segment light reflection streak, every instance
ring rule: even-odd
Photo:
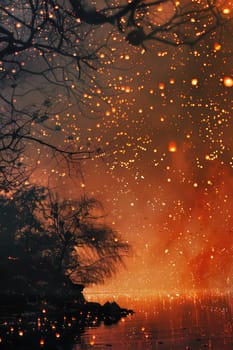
[[[136,311],[135,315],[129,317],[125,320],[123,325],[119,324],[116,329],[108,329],[102,326],[94,330],[90,330],[83,336],[90,338],[93,331],[97,340],[97,347],[105,350],[106,342],[111,345],[111,349],[136,349],[140,350],[149,349],[155,349],[178,350],[182,349],[189,350],[209,349],[210,350],[217,349],[232,350],[233,338],[232,328],[233,322],[232,314],[233,308],[233,302],[232,295],[225,296],[220,294],[190,293],[190,295],[164,295],[137,297],[128,296],[116,298],[117,302],[124,303],[131,306]],[[126,336],[128,340],[123,346],[120,339],[126,339]],[[74,350],[82,349],[77,346]],[[99,295],[100,299],[105,296]]]

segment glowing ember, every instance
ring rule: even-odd
[[[165,88],[165,84],[161,82],[161,84],[160,82],[158,86],[159,90],[164,90]]]
[[[197,78],[193,78],[191,81],[191,83],[194,87],[195,86],[198,84],[198,79]]]
[[[225,78],[224,76],[223,82],[224,86],[228,87],[232,87],[233,85],[233,79],[231,77],[227,76]]]
[[[177,151],[177,146],[175,141],[171,141],[169,144],[169,148],[168,146],[169,152],[171,152],[173,153]]]
[[[230,14],[230,12],[231,12],[229,8],[225,8],[222,10],[223,14]]]
[[[220,44],[216,42],[215,44],[214,42],[214,50],[216,51],[220,51],[222,47],[221,44]]]

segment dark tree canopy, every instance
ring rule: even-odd
[[[61,296],[77,284],[85,285],[102,283],[105,279],[114,275],[120,266],[124,264],[124,258],[129,254],[129,244],[121,239],[120,235],[104,223],[103,209],[100,203],[92,198],[82,198],[78,200],[66,201],[59,201],[51,192],[43,188],[29,187],[23,191],[18,191],[11,197],[0,196],[0,209],[1,221],[0,226],[1,236],[0,273],[2,284],[1,293],[20,294],[44,296],[51,294]]]

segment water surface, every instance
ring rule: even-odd
[[[233,296],[214,295],[190,296],[191,297],[177,295],[173,296],[168,295],[158,297],[150,296],[139,298],[113,298],[121,307],[132,308],[136,314],[121,319],[117,324],[105,325],[89,315],[87,320],[81,320],[79,315],[60,315],[60,319],[51,319],[51,315],[43,314],[37,316],[36,321],[32,318],[25,319],[23,316],[16,319],[7,317],[1,318],[0,350],[83,350],[87,349],[138,350],[200,350],[204,349],[219,350],[233,350]],[[98,301],[98,297],[94,296],[93,300]],[[113,301],[110,297],[105,300]]]
[[[117,350],[121,349],[130,350],[198,350],[202,349],[223,350],[233,350],[233,322],[232,313],[233,301],[232,297],[220,296],[183,297],[177,296],[174,297],[166,296],[156,298],[150,297],[138,299],[119,300],[119,304],[126,303],[126,307],[131,307],[136,311],[134,315],[122,320],[117,325],[107,326],[102,325],[97,328],[88,328],[80,339],[78,343],[74,345],[74,350],[85,349],[112,349]]]

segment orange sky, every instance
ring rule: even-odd
[[[133,247],[133,256],[127,260],[127,269],[122,271],[111,281],[106,281],[106,285],[99,287],[99,291],[126,293],[139,293],[166,291],[181,291],[193,289],[217,288],[225,290],[231,288],[233,280],[232,270],[233,178],[232,128],[233,90],[231,84],[224,84],[224,77],[233,78],[232,61],[232,39],[230,35],[223,36],[217,34],[203,40],[192,50],[187,47],[175,48],[153,42],[149,44],[146,51],[139,48],[133,48],[121,39],[121,45],[113,50],[115,59],[113,70],[106,64],[99,72],[99,85],[89,94],[83,94],[83,101],[87,102],[83,112],[73,105],[68,112],[62,112],[51,121],[51,125],[56,122],[61,130],[52,138],[57,142],[68,146],[73,142],[77,147],[81,144],[86,149],[98,149],[95,159],[82,162],[82,178],[78,167],[72,170],[74,176],[70,179],[63,167],[54,163],[42,153],[38,173],[34,173],[35,179],[51,185],[62,194],[74,197],[85,191],[101,200],[108,214],[108,220]],[[107,59],[106,51],[102,51],[103,60]],[[221,39],[221,46],[215,46]],[[114,39],[111,44],[116,46]]]

